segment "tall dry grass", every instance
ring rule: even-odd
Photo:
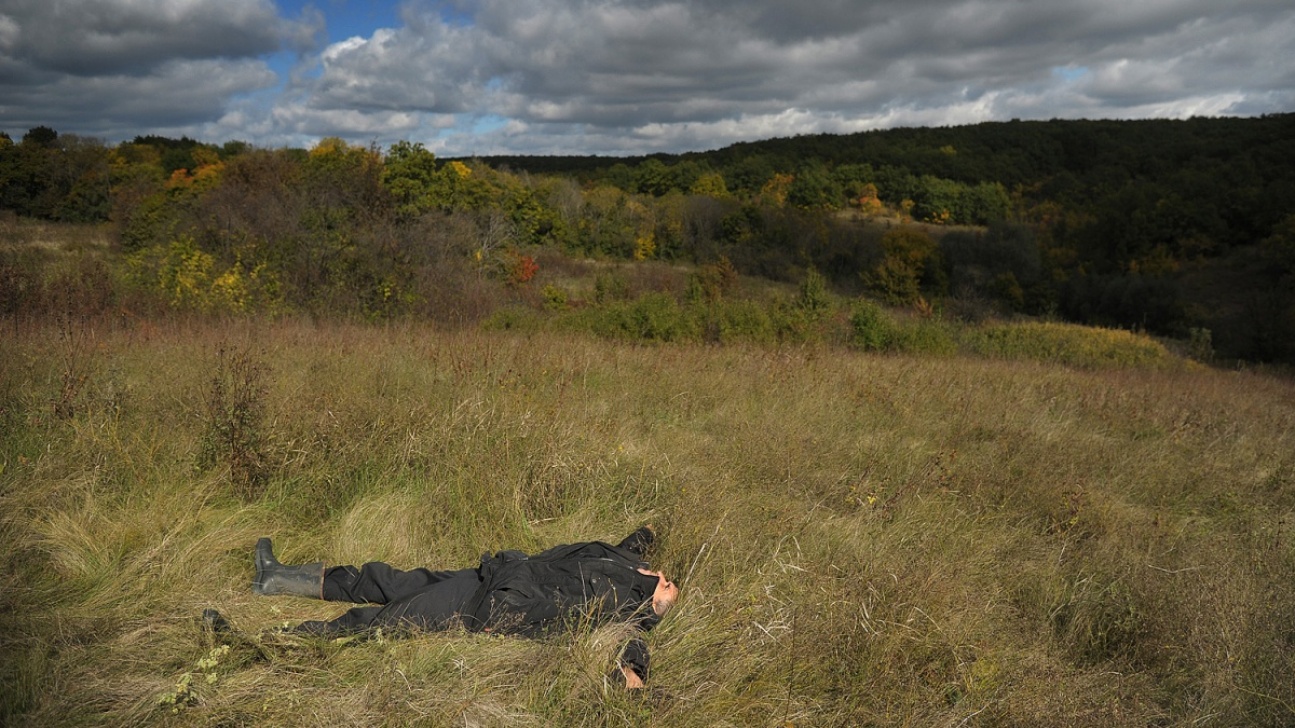
[[[0,715],[7,724],[340,725],[1286,725],[1295,720],[1295,433],[1295,386],[1263,375],[1208,371],[1077,370],[1025,362],[867,355],[820,347],[636,346],[556,334],[446,333],[414,325],[366,328],[293,322],[174,322],[154,325],[79,323],[6,327],[0,353],[0,655]],[[541,642],[451,634],[344,644],[261,635],[267,627],[340,613],[341,605],[250,594],[250,549],[258,535],[273,535],[284,560],[469,565],[485,550],[619,537],[649,520],[662,532],[656,561],[684,581],[680,608],[650,636],[654,673],[647,692],[630,695],[605,679],[619,635],[614,628]],[[219,412],[208,405],[224,350],[256,369],[260,410],[241,436],[259,455],[263,478],[253,491],[238,484],[237,457],[203,456]],[[202,633],[196,616],[217,607],[246,634],[221,644]]]

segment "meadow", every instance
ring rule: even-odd
[[[0,722],[11,725],[660,725],[664,726],[973,725],[1291,725],[1295,712],[1295,384],[1274,375],[1122,360],[1087,366],[1000,356],[1011,336],[985,334],[985,353],[869,351],[823,343],[641,343],[560,330],[449,329],[418,323],[355,325],[288,318],[165,317],[154,320],[70,317],[2,322],[0,363]],[[250,593],[252,544],[269,534],[285,561],[467,566],[491,549],[535,550],[572,540],[615,540],[648,521],[661,533],[653,560],[682,583],[681,604],[649,638],[654,670],[646,691],[629,693],[607,678],[618,627],[539,641],[454,633],[347,643],[271,635],[273,626],[339,614],[343,605]],[[197,618],[205,607],[227,614],[240,634],[213,639]]]

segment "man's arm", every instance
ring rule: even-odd
[[[641,638],[635,637],[626,643],[619,660],[619,669],[625,680],[627,689],[634,689],[643,688],[649,674],[649,666],[650,660],[647,645]]]

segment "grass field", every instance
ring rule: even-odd
[[[0,335],[0,719],[7,725],[795,725],[1291,725],[1295,708],[1295,385],[1259,374],[1178,367],[1081,369],[1028,361],[856,353],[840,347],[617,343],[579,334],[439,331],[415,325],[363,326],[175,320],[160,323],[80,322],[6,327]],[[643,694],[630,694],[605,679],[619,635],[614,628],[541,642],[456,634],[344,644],[260,634],[283,623],[337,615],[342,606],[249,592],[255,538],[272,534],[284,560],[348,563],[380,558],[401,565],[471,565],[487,549],[537,549],[571,540],[616,539],[647,521],[659,526],[658,564],[683,582],[681,605],[650,637],[654,675]],[[219,608],[246,636],[213,642],[196,620],[203,608]]]

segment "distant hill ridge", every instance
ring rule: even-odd
[[[491,155],[473,157],[488,164],[534,173],[586,176],[619,164],[634,166],[652,158],[668,165],[689,161],[723,169],[750,157],[765,157],[777,167],[791,171],[811,160],[831,165],[854,164],[891,165],[964,182],[994,181],[1012,185],[1068,171],[1074,173],[1108,165],[1151,171],[1201,155],[1222,159],[1243,155],[1262,165],[1295,164],[1295,112],[1251,117],[1196,117],[1184,120],[1068,120],[987,122],[949,127],[905,127],[840,134],[811,134],[736,143],[710,151],[637,155]]]

